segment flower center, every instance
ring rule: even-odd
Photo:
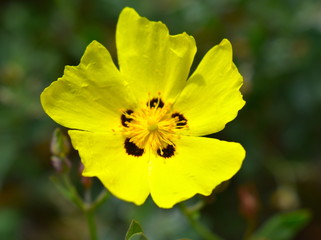
[[[123,127],[123,133],[126,138],[125,144],[125,148],[128,154],[136,156],[141,156],[146,151],[150,151],[161,156],[166,158],[174,155],[175,149],[175,139],[178,139],[177,131],[183,128],[187,127],[187,120],[181,113],[173,112],[171,103],[164,104],[160,98],[155,98],[147,102],[148,103],[136,111],[130,110],[124,111],[121,116],[121,120]]]
[[[158,123],[157,122],[149,121],[148,124],[148,130],[151,132],[157,130],[158,130]]]

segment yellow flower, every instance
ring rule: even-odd
[[[56,122],[68,128],[75,129],[69,131],[73,146],[78,150],[85,168],[82,175],[89,177],[97,176],[108,190],[118,198],[140,205],[144,203],[149,194],[160,208],[170,208],[176,203],[190,198],[196,194],[209,195],[215,187],[223,181],[230,179],[239,169],[246,153],[240,144],[200,136],[211,134],[222,130],[226,123],[234,119],[245,103],[239,90],[242,84],[242,78],[232,61],[232,49],[229,41],[225,39],[207,53],[193,74],[188,78],[189,71],[196,51],[195,39],[185,33],[171,36],[163,23],[150,21],[140,16],[132,8],[125,8],[120,14],[116,34],[119,69],[115,66],[107,49],[95,40],[88,46],[78,66],[66,66],[63,77],[52,83],[41,95],[41,103],[46,113]]]

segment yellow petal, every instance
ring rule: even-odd
[[[245,103],[239,90],[243,82],[242,77],[232,61],[232,47],[228,40],[225,39],[218,45],[212,48],[205,56],[195,71],[187,82],[186,86],[182,92],[174,106],[177,111],[184,114],[188,122],[189,130],[184,134],[198,136],[205,135],[217,132],[223,129],[228,122],[234,119],[237,115],[238,111],[242,108]]]
[[[195,42],[193,38],[185,33],[173,36],[170,36],[167,28],[162,22],[152,22],[145,18],[139,16],[134,9],[129,8],[125,8],[120,15],[117,27],[116,36],[117,47],[120,70],[127,80],[137,96],[140,96],[142,100],[148,99],[148,92],[152,97],[156,97],[159,91],[162,97],[166,101],[174,101],[177,95],[182,89],[185,84],[196,50]]]
[[[117,127],[121,124],[120,119],[120,109],[132,108],[135,102],[130,95],[125,82],[121,79],[119,71],[115,66],[107,49],[94,40],[87,48],[78,66],[66,66],[63,77],[54,82],[44,90],[41,96],[41,103],[46,113],[54,120],[65,127],[93,131],[109,131],[113,128]]]
[[[85,167],[82,175],[91,177],[95,176],[99,178],[100,180],[111,193],[120,199],[140,205],[145,201],[149,194],[148,179],[147,180],[148,166],[148,158],[145,154],[140,157],[131,156],[126,153],[124,147],[124,138],[118,133],[110,134],[93,133],[82,131],[71,130],[69,132],[74,148],[78,150],[82,161]]]
[[[151,163],[149,175],[151,194],[153,199],[157,205],[163,208],[170,208],[175,204],[181,201],[188,199],[198,193],[205,195],[209,195],[215,187],[223,181],[230,179],[240,168],[245,155],[245,151],[239,143],[220,141],[221,140],[199,137],[193,137],[183,136],[176,144],[176,150],[174,156],[170,158],[165,158],[157,157],[151,159]]]

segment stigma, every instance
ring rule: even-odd
[[[123,129],[123,133],[125,140],[124,146],[127,154],[132,155],[137,157],[142,156],[145,152],[150,152],[164,158],[171,158],[175,153],[176,148],[175,146],[175,142],[179,137],[179,131],[184,128],[187,128],[187,121],[183,114],[174,111],[171,103],[164,103],[160,97],[156,98],[153,98],[140,106],[141,107],[135,110],[129,109],[122,111],[122,115],[120,117]]]

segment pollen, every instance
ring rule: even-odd
[[[165,158],[171,157],[175,151],[175,141],[179,136],[178,131],[187,127],[187,119],[181,114],[173,111],[171,103],[165,103],[159,98],[153,98],[145,104],[141,104],[141,107],[134,111],[132,110],[128,110],[122,111],[121,120],[123,127],[123,135],[124,135],[128,146],[128,141],[135,145],[139,149],[144,149],[144,152],[151,152]]]

